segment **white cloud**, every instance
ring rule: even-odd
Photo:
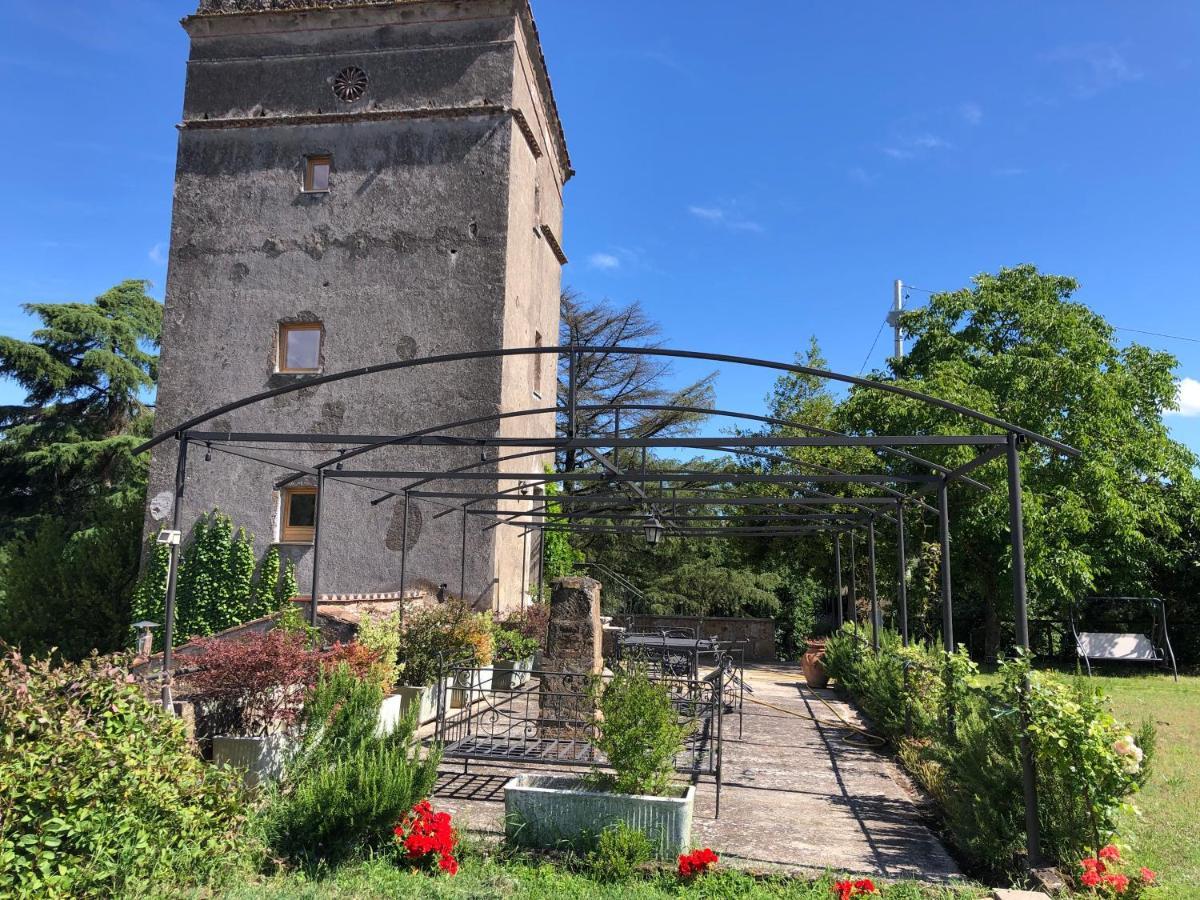
[[[688,212],[695,217],[703,220],[732,230],[759,233],[766,231],[760,223],[745,218],[735,214],[729,210],[721,207],[692,205],[688,207]]]
[[[952,149],[952,144],[937,135],[929,133],[920,133],[899,138],[883,148],[883,152],[894,159],[903,160],[913,159],[933,151]]]
[[[973,126],[981,123],[983,116],[983,112],[982,108],[978,103],[972,102],[966,102],[960,105],[959,111],[962,118],[966,123]]]
[[[160,241],[154,245],[148,252],[148,258],[157,265],[164,265],[167,263],[166,250],[166,245]]]
[[[1177,395],[1178,409],[1168,414],[1186,417],[1200,417],[1200,381],[1186,377],[1177,382]]]
[[[1063,64],[1067,69],[1070,89],[1077,98],[1088,98],[1124,83],[1140,80],[1144,74],[1128,62],[1114,46],[1100,43],[1060,47],[1045,56],[1048,61]]]
[[[591,268],[603,270],[611,270],[619,268],[621,264],[621,260],[613,254],[601,252],[597,252],[590,255],[588,259],[588,263]]]

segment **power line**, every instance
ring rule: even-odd
[[[1195,343],[1200,343],[1200,338],[1183,336],[1144,330],[1112,325],[1114,329],[1163,338],[1178,340]]]
[[[1183,341],[1193,343],[1200,343],[1200,338],[1172,334],[1147,330],[1114,325],[1109,324],[1112,329],[1167,339]],[[916,290],[927,294],[944,293],[948,293],[945,291],[937,291],[919,287],[906,283],[903,287],[907,290]]]
[[[886,317],[881,323],[866,357],[863,362],[858,374],[860,376],[864,373],[869,362],[874,352],[882,332],[888,323]]]

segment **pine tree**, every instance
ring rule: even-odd
[[[115,286],[89,303],[27,303],[23,309],[42,320],[28,341],[0,335],[0,375],[15,381],[26,393],[24,403],[0,407],[0,495],[6,498],[0,510],[0,540],[33,532],[41,521],[61,516],[68,523],[79,522],[79,511],[97,499],[119,493],[144,478],[145,461],[129,452],[151,431],[152,413],[145,399],[154,391],[157,375],[157,346],[161,330],[162,306],[146,293],[148,282],[133,279]]]

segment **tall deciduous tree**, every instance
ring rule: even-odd
[[[1193,454],[1170,438],[1161,416],[1176,403],[1175,358],[1134,343],[1120,347],[1105,319],[1071,298],[1078,286],[1074,279],[1040,273],[1031,264],[977,276],[969,288],[933,295],[927,306],[905,314],[901,323],[913,342],[909,355],[875,377],[969,406],[1080,448],[1082,457],[1070,460],[1036,445],[1022,452],[1029,592],[1033,614],[1059,619],[1067,602],[1089,592],[1120,593],[1150,590],[1156,564],[1180,530],[1169,498],[1176,487],[1192,480]],[[972,603],[983,620],[989,651],[999,646],[1002,620],[1011,617],[1010,566],[1005,469],[1001,461],[972,473],[995,487],[988,493],[961,486],[952,491],[956,609],[970,615]],[[838,411],[846,429],[882,433],[952,433],[981,426],[956,414],[881,392],[856,389]],[[963,463],[967,450],[943,453],[942,463]]]

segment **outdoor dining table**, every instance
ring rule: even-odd
[[[698,678],[699,656],[704,653],[711,653],[715,661],[726,647],[727,643],[710,638],[675,637],[651,633],[622,634],[618,640],[618,645],[622,652],[628,649],[641,648],[660,650],[664,653],[687,654],[691,677]]]

